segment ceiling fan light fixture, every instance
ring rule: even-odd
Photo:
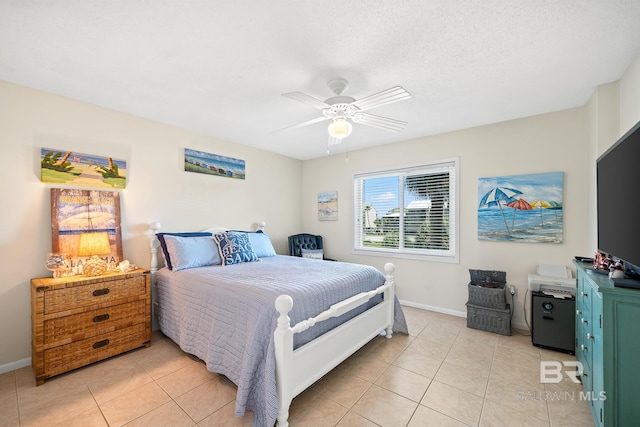
[[[330,124],[328,128],[328,132],[331,137],[338,139],[343,139],[347,137],[351,134],[352,130],[352,125],[344,118],[335,118]]]

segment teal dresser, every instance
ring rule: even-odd
[[[577,274],[576,311],[576,357],[581,366],[578,373],[584,388],[584,395],[575,398],[589,399],[596,426],[619,427],[640,425],[640,290],[614,287],[607,275],[594,272],[590,268],[591,264],[574,261]]]

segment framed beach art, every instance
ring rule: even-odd
[[[329,191],[327,192],[322,192],[318,194],[318,219],[322,221],[325,220],[338,220],[338,198],[337,191]]]
[[[75,274],[82,270],[83,263],[89,258],[79,255],[79,242],[83,233],[106,232],[109,240],[110,253],[99,255],[107,262],[108,270],[113,270],[123,259],[121,228],[120,199],[118,191],[108,191],[73,189],[51,188],[51,209],[52,253],[63,253],[68,259],[71,267]]]
[[[485,240],[542,243],[563,243],[563,172],[543,173],[493,177],[479,179],[478,193],[478,240]]]
[[[41,181],[46,183],[108,189],[124,189],[126,185],[126,161],[106,156],[101,156],[56,149],[41,148]]]
[[[243,160],[205,152],[197,150],[189,149],[185,148],[184,157],[185,171],[225,177],[245,180],[245,161]]]

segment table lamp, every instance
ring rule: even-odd
[[[84,233],[80,234],[80,239],[78,249],[78,256],[88,256],[91,258],[83,265],[83,273],[87,276],[99,276],[103,274],[107,271],[107,263],[98,255],[105,255],[111,253],[108,234],[107,232],[95,232],[91,233]]]

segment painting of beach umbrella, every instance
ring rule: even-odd
[[[541,200],[536,200],[532,202],[531,201],[531,206],[537,209],[539,209],[541,222],[541,225],[544,226],[543,220],[542,209],[547,209],[551,207],[551,206],[548,202]]]
[[[514,225],[516,210],[531,210],[534,208],[527,201],[521,198],[517,199],[517,200],[507,203],[507,206],[514,208],[514,210],[512,220],[512,230],[514,227]]]
[[[495,187],[484,195],[481,199],[479,205],[480,207],[485,206],[491,207],[497,205],[499,208],[508,234],[511,235],[504,213],[502,209],[502,201],[505,205],[516,200],[515,198],[518,194],[522,194],[522,192],[516,189],[504,187]]]

